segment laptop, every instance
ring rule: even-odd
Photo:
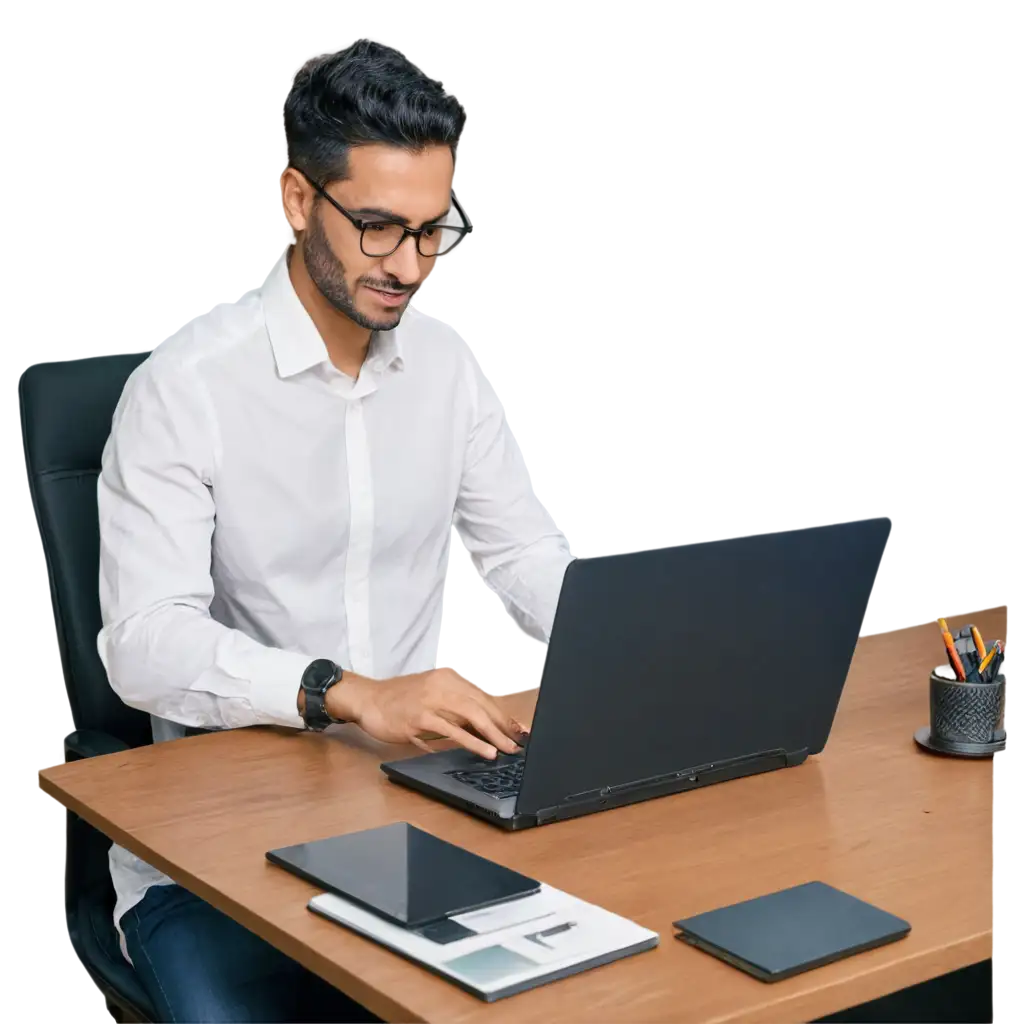
[[[565,573],[546,656],[531,732],[524,752],[488,760],[460,748],[381,764],[387,778],[513,831],[798,764],[825,748],[892,522],[880,519],[572,561]]]

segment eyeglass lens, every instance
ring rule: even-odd
[[[442,255],[453,247],[461,239],[462,231],[458,230],[464,223],[454,208],[448,216],[445,223],[431,225],[418,236],[417,241],[420,254],[427,256],[435,256]],[[372,256],[384,256],[394,251],[401,241],[404,230],[401,225],[385,222],[365,224],[362,237],[362,247],[365,254]]]

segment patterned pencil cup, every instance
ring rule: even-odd
[[[942,666],[932,671],[930,678],[930,719],[931,735],[934,741],[953,747],[961,745],[989,745],[1005,739],[1003,724],[1005,700],[1005,677],[1001,675],[992,683],[978,683],[960,682],[944,677],[948,669]]]

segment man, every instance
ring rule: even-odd
[[[303,729],[348,720],[380,740],[429,748],[425,735],[443,735],[486,757],[515,752],[525,731],[490,696],[451,670],[434,669],[452,522],[484,578],[526,632],[547,641],[565,568],[572,559],[567,543],[537,499],[497,398],[463,340],[449,327],[413,309],[409,302],[443,255],[467,236],[471,226],[452,190],[456,148],[466,117],[459,103],[394,50],[362,39],[340,53],[311,60],[298,72],[284,108],[289,164],[280,179],[283,208],[296,239],[259,289],[197,318],[159,346],[129,379],[116,411],[99,481],[102,629],[97,643],[112,686],[127,704],[151,713],[155,741],[181,737],[188,727],[214,729],[273,724]],[[117,845],[110,856],[121,945],[164,1020],[334,1020],[365,1011]]]

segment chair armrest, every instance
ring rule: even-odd
[[[123,752],[130,749],[128,744],[105,732],[97,730],[78,730],[67,736],[64,742],[65,752],[65,760],[69,762],[106,754]]]

